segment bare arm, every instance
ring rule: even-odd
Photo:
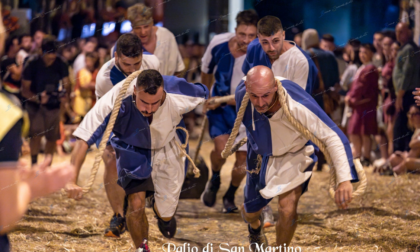
[[[31,83],[31,81],[26,80],[22,79],[22,87],[21,85],[22,96],[28,99],[33,98],[34,98],[35,94],[30,91]]]
[[[80,199],[82,198],[82,188],[77,185],[77,182],[78,178],[82,165],[84,162],[89,145],[84,141],[80,139],[78,139],[75,144],[75,146],[72,152],[71,159],[71,163],[74,167],[74,169],[75,175],[73,180],[68,183],[67,184],[65,188],[69,198]]]
[[[43,162],[43,164],[36,168],[38,171],[28,178],[23,180],[19,179],[19,170],[15,167],[7,167],[1,170],[0,171],[0,207],[0,228],[0,234],[6,233],[14,227],[16,223],[25,213],[29,203],[34,199],[48,195],[62,188],[74,175],[74,170],[72,166],[68,164],[62,164],[47,169],[47,164],[52,160],[48,160]]]

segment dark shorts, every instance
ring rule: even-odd
[[[140,192],[146,192],[146,197],[148,197],[154,194],[155,188],[154,190],[154,186],[151,175],[149,178],[141,180],[133,179],[123,188],[126,193],[126,195],[128,195]]]
[[[25,105],[29,118],[30,122],[29,137],[31,138],[36,137],[40,137],[45,135],[47,141],[55,141],[60,139],[60,130],[59,126],[60,120],[60,108],[49,110],[44,106],[36,103],[30,102],[26,102]]]

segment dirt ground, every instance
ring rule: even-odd
[[[299,216],[297,229],[291,244],[295,251],[416,251],[417,246],[420,252],[420,177],[415,175],[407,175],[395,178],[389,176],[385,177],[372,174],[372,169],[366,169],[368,180],[368,188],[364,198],[353,201],[349,210],[338,210],[327,193],[329,172],[314,172],[309,187],[309,191],[302,196],[298,209]],[[120,239],[104,238],[103,232],[109,222],[112,212],[103,187],[103,166],[99,171],[93,189],[80,202],[67,198],[58,193],[46,198],[39,199],[31,204],[27,213],[9,235],[12,245],[12,251],[129,251],[135,251],[127,231]],[[222,185],[218,195],[218,202],[214,208],[207,208],[198,200],[181,200],[176,215],[178,226],[177,233],[173,239],[166,239],[159,232],[151,209],[146,209],[149,224],[149,245],[152,251],[162,251],[162,244],[172,243],[178,246],[185,244],[187,249],[177,249],[183,252],[201,252],[208,243],[213,244],[213,251],[222,251],[219,246],[232,252],[238,252],[241,245],[248,251],[247,227],[239,214],[221,214],[221,199],[227,188],[230,181],[230,172],[234,161],[231,156],[222,171]],[[83,186],[87,181],[96,151],[88,153],[79,181]],[[205,142],[201,154],[210,168],[209,155],[212,148],[212,142]],[[275,228],[269,228],[265,230],[270,245],[275,246]],[[240,205],[243,200],[243,182],[237,193],[236,204]],[[60,162],[71,159],[67,157],[56,157],[54,162]],[[271,202],[272,209],[276,211],[277,198]],[[192,148],[197,143],[191,142]],[[191,248],[197,247],[198,251]]]

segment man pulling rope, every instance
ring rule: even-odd
[[[176,133],[177,126],[181,120],[183,115],[205,101],[209,94],[208,88],[201,84],[190,84],[183,79],[172,76],[162,76],[157,70],[143,70],[139,76],[139,71],[134,72],[124,81],[116,85],[100,99],[86,116],[74,134],[78,138],[75,149],[72,155],[72,163],[80,167],[83,161],[88,146],[94,144],[98,138],[104,134],[104,138],[101,143],[106,140],[109,132],[103,133],[109,120],[112,124],[113,118],[111,112],[116,104],[121,89],[127,83],[131,83],[124,96],[117,116],[112,128],[113,137],[109,140],[116,153],[118,174],[118,184],[125,190],[128,207],[126,216],[128,228],[131,236],[137,248],[141,246],[144,238],[148,239],[148,223],[145,211],[145,200],[147,196],[154,193],[154,198],[152,206],[158,220],[158,228],[165,237],[170,238],[176,234],[176,221],[174,217],[186,172],[185,155],[191,161],[185,150],[188,139],[183,144]],[[196,166],[193,172],[198,175]],[[138,76],[137,80],[132,80]]]
[[[248,151],[247,160],[247,178],[244,190],[245,200],[241,215],[248,224],[250,247],[255,251],[259,248],[267,246],[267,241],[262,228],[262,210],[274,197],[278,195],[278,203],[279,219],[276,225],[276,239],[277,245],[289,245],[293,237],[297,224],[297,206],[300,196],[307,190],[313,167],[317,160],[314,151],[319,148],[307,137],[308,133],[301,134],[305,130],[313,133],[315,141],[319,140],[318,144],[329,153],[328,157],[336,172],[336,180],[335,201],[339,208],[346,209],[353,198],[353,189],[351,183],[361,180],[364,188],[366,180],[364,176],[359,177],[354,164],[349,142],[346,137],[328,116],[317,104],[315,100],[294,82],[280,77],[274,77],[273,72],[266,66],[256,66],[250,70],[236,90],[235,96],[237,107],[238,115],[232,133],[222,154],[224,158],[231,154],[231,148],[241,122],[245,125],[248,137],[247,146]],[[294,123],[290,121],[291,117],[295,118]],[[277,85],[277,81],[281,81],[282,85]],[[283,108],[282,103],[288,105]]]

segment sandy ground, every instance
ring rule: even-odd
[[[408,175],[396,178],[378,176],[367,168],[368,188],[364,198],[353,201],[349,210],[338,210],[327,193],[329,172],[318,172],[313,174],[309,187],[309,191],[302,196],[298,209],[299,216],[297,229],[291,245],[294,251],[415,251],[420,245],[420,176]],[[31,204],[27,213],[17,224],[16,230],[9,234],[12,244],[12,251],[130,251],[134,251],[130,237],[126,231],[120,239],[104,238],[103,232],[109,222],[112,212],[103,187],[103,166],[99,171],[92,191],[80,201],[70,200],[58,193],[46,198],[39,199]],[[151,209],[145,209],[150,224],[149,245],[152,251],[162,251],[162,244],[172,243],[178,246],[185,244],[186,247],[178,250],[184,252],[201,252],[208,243],[212,244],[214,252],[223,251],[239,252],[248,251],[247,227],[239,214],[222,214],[221,198],[227,189],[230,179],[230,174],[234,160],[231,156],[222,171],[222,185],[215,208],[207,208],[198,200],[181,200],[176,215],[178,226],[177,235],[172,239],[166,239],[159,232]],[[87,182],[96,152],[88,153],[79,181],[83,185]],[[201,154],[210,168],[209,155],[213,144],[208,141],[203,146]],[[275,246],[275,228],[267,228],[266,233],[270,245]],[[240,205],[243,200],[243,182],[237,193],[236,204]],[[57,157],[54,162],[69,160],[69,156],[63,158]],[[276,211],[277,198],[271,202],[272,208]],[[191,142],[192,148],[197,143]]]

